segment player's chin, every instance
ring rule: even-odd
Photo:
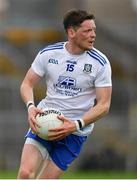
[[[93,47],[93,43],[88,43],[86,47],[86,50],[91,50]]]
[[[93,49],[93,45],[88,45],[90,46],[86,46],[85,49],[86,50],[88,51],[89,50]]]

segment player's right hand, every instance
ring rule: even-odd
[[[44,112],[41,110],[43,109],[40,109],[34,106],[32,106],[32,107],[28,109],[28,119],[31,130],[36,134],[38,133],[37,128],[41,126],[37,123],[36,118],[37,114]]]

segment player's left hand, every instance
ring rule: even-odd
[[[64,116],[58,116],[58,117],[62,122],[63,120],[63,123],[60,127],[52,129],[49,129],[49,134],[48,139],[51,140],[60,140],[64,138],[75,131],[76,131],[76,125],[73,121],[69,119]]]

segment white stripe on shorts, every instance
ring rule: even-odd
[[[25,144],[31,144],[35,145],[40,152],[43,158],[43,159],[47,159],[51,160],[51,159],[47,150],[43,145],[34,139],[27,137],[29,138],[26,138]]]

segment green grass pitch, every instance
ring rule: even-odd
[[[73,172],[69,170],[69,171],[64,174],[62,178],[63,179],[137,179],[137,172],[124,172],[108,171],[92,171],[94,170],[88,171],[78,171],[74,172],[73,170]],[[0,171],[0,179],[16,179],[17,173],[17,171]]]

